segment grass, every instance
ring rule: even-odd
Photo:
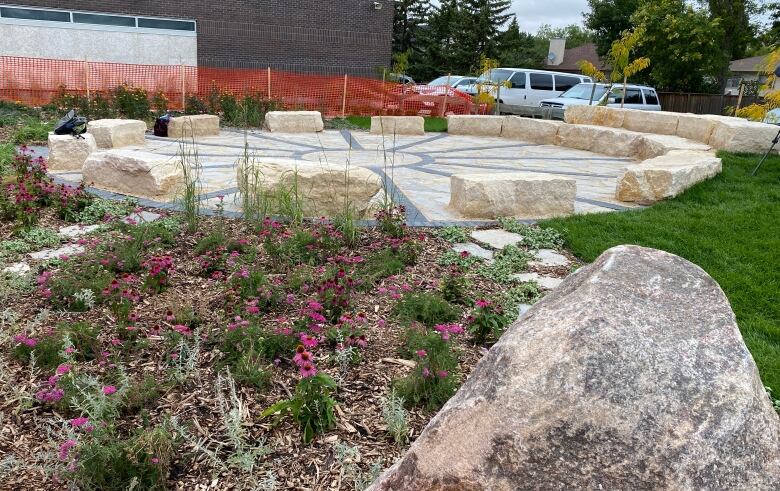
[[[351,129],[358,129],[369,130],[371,123],[371,116],[347,116],[345,119],[339,118],[342,123],[345,121],[347,122],[341,126]],[[424,117],[424,128],[426,132],[447,132],[447,122],[446,118],[438,117]]]
[[[567,247],[582,260],[591,262],[607,249],[620,244],[635,244],[663,250],[679,255],[700,266],[718,282],[726,294],[736,315],[742,335],[758,366],[763,382],[778,394],[780,389],[780,156],[767,159],[756,178],[749,175],[759,156],[722,153],[724,171],[718,177],[698,185],[676,198],[639,211],[584,215],[544,221],[540,225],[557,229],[564,235]]]

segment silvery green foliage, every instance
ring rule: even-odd
[[[113,420],[119,416],[119,403],[129,388],[129,380],[123,368],[117,366],[117,373],[120,381],[116,387],[116,392],[109,395],[104,394],[103,385],[97,378],[90,375],[79,375],[74,382],[76,393],[71,402],[71,406],[76,413],[83,414],[93,422]]]
[[[369,487],[374,480],[378,477],[382,469],[382,464],[381,460],[373,463],[370,467],[368,472],[362,471],[359,466],[361,459],[361,455],[358,447],[349,445],[345,443],[339,442],[334,447],[334,456],[341,468],[341,482],[351,484],[353,491],[362,491]]]
[[[177,346],[176,351],[178,355],[176,359],[172,361],[172,374],[177,383],[183,383],[192,378],[198,378],[199,374],[197,369],[201,353],[201,341],[200,332],[196,330],[191,337],[192,341],[188,341],[188,339],[182,336]]]
[[[393,389],[388,396],[382,399],[382,414],[388,433],[392,436],[396,443],[403,443],[407,440],[409,431],[408,424],[408,414],[404,407],[404,401],[402,397],[398,396]]]
[[[95,304],[95,295],[93,291],[89,289],[82,289],[81,291],[77,292],[73,295],[75,300],[82,303],[87,309],[92,309]]]

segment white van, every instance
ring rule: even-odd
[[[499,103],[522,106],[538,106],[542,100],[556,97],[578,84],[593,81],[588,77],[582,75],[541,70],[510,68],[498,68],[480,76],[475,84],[468,86],[464,91],[472,95],[476,95],[478,85],[482,84],[482,92],[489,91],[494,97],[498,94]],[[501,85],[499,91],[497,85]]]

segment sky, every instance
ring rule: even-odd
[[[589,10],[587,0],[513,0],[511,10],[516,15],[521,30],[532,33],[536,32],[541,25],[549,24],[555,27],[562,27],[571,24],[583,25],[582,13]]]

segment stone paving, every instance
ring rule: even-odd
[[[335,130],[306,134],[285,134],[256,131],[243,132],[223,129],[218,136],[197,138],[198,157],[203,166],[201,198],[208,208],[214,206],[218,195],[225,195],[225,210],[239,212],[235,164],[244,151],[245,138],[252,153],[259,159],[285,158],[318,163],[327,168],[342,168],[348,162],[353,166],[367,167],[382,177],[388,190],[393,193],[397,201],[406,205],[410,224],[419,226],[449,224],[476,225],[449,207],[450,176],[455,173],[527,171],[572,177],[577,181],[576,213],[603,212],[632,208],[638,206],[614,200],[616,180],[625,166],[635,162],[630,159],[604,156],[585,151],[499,138],[449,135],[445,133],[430,133],[420,136],[380,136],[361,131]],[[147,135],[145,145],[127,148],[147,151],[175,159],[180,145],[174,140]],[[56,177],[64,181],[77,182],[82,178],[80,172],[55,172]],[[171,208],[171,203],[161,203],[144,200],[143,205]]]

